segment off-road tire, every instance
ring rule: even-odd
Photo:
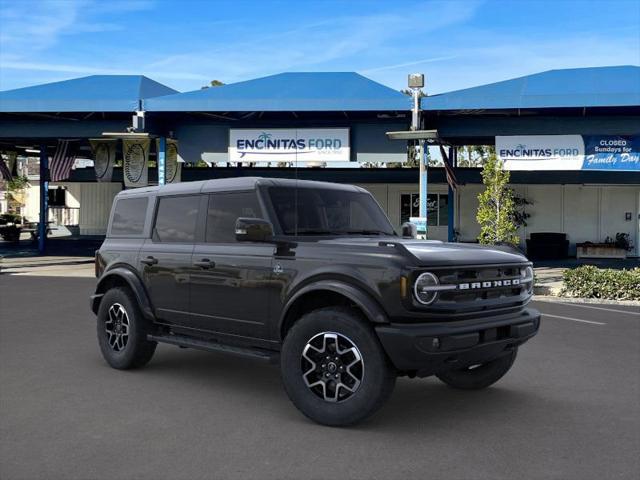
[[[514,348],[511,352],[473,368],[467,368],[459,370],[453,370],[436,374],[439,379],[449,386],[453,388],[465,390],[477,390],[486,388],[498,381],[510,370],[517,356],[517,348]]]
[[[286,334],[281,353],[281,373],[285,390],[291,401],[304,415],[318,423],[330,426],[345,426],[361,422],[378,411],[392,393],[395,383],[397,374],[386,355],[371,325],[354,309],[343,307],[329,307],[316,310],[306,314],[299,319]],[[335,402],[331,402],[322,398],[309,387],[304,375],[302,354],[308,343],[319,334],[334,333],[349,341],[357,348],[362,360],[362,376],[358,387],[351,393],[340,390],[341,394],[350,395],[346,399]]]
[[[150,361],[156,349],[157,342],[148,341],[146,337],[148,330],[148,321],[144,318],[133,294],[128,288],[119,287],[108,290],[100,302],[97,318],[97,335],[101,353],[108,364],[115,369],[130,369],[142,367]],[[118,352],[110,343],[110,337],[106,325],[110,320],[110,309],[117,308],[118,305],[123,308],[128,319],[128,337],[125,343],[121,343],[117,346],[122,347]]]

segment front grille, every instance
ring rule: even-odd
[[[530,299],[533,279],[528,280],[522,277],[523,271],[530,265],[524,264],[501,266],[483,266],[437,269],[428,269],[438,277],[440,286],[452,286],[450,290],[441,289],[435,302],[429,306],[429,313],[456,314],[460,315],[481,313],[491,314],[498,310],[507,310],[518,309],[525,305]],[[513,278],[523,282],[516,285],[503,285]]]

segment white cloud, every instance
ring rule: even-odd
[[[361,73],[368,74],[381,71],[390,70],[394,70],[408,67],[413,66],[421,65],[426,63],[430,63],[451,60],[459,57],[456,55],[447,55],[449,56],[444,56],[428,58],[419,60],[396,64],[388,65],[362,70]]]
[[[640,64],[640,31],[626,36],[613,37],[606,34],[599,35],[595,32],[589,36],[559,33],[545,38],[522,38],[486,32],[486,36],[476,34],[476,46],[465,48],[453,48],[447,51],[462,59],[455,66],[434,64],[427,70],[428,76],[427,91],[431,94],[471,87],[554,69],[560,69],[635,64]]]
[[[75,65],[48,63],[13,61],[2,62],[2,68],[17,70],[54,72],[65,73],[73,73],[87,75],[137,75],[141,74],[140,70],[136,69],[97,67],[82,65]],[[208,76],[193,73],[164,71],[160,70],[154,71],[145,71],[145,74],[156,77],[162,76],[166,78],[185,80],[195,80],[200,81],[207,80]]]
[[[426,34],[463,22],[471,18],[478,7],[478,1],[417,4],[411,13],[411,17],[429,19],[421,22],[413,22],[407,12],[397,9],[389,13],[376,13],[357,16],[337,16],[329,20],[301,25],[293,29],[275,24],[271,26],[276,33],[264,35],[258,38],[245,35],[243,31],[237,33],[238,38],[248,38],[240,42],[226,42],[221,46],[207,46],[150,60],[148,68],[208,73],[210,78],[217,78],[227,83],[285,71],[334,69],[336,64],[344,65],[343,70],[375,71],[395,69],[402,65],[372,65],[371,57],[377,59],[386,52],[388,43],[404,42],[416,44]],[[432,58],[408,62],[413,64],[437,61],[439,55]],[[392,51],[389,56],[396,59],[397,51]],[[237,29],[242,29],[240,22]]]
[[[38,2],[26,1],[0,4],[0,21],[3,25],[0,29],[0,60],[7,56],[28,58],[42,51],[55,46],[63,36],[79,35],[85,33],[91,33],[121,30],[123,26],[119,24],[101,20],[109,13],[123,13],[151,8],[153,4],[147,1],[110,1],[88,0],[43,0]]]
[[[388,51],[389,43],[415,42],[428,33],[468,20],[478,7],[478,2],[433,2],[415,5],[410,13],[393,5],[381,13],[366,13],[356,16],[340,15],[314,22],[299,24],[293,29],[290,23],[273,18],[271,25],[256,27],[257,19],[239,20],[231,23],[227,20],[209,22],[215,24],[225,24],[227,34],[222,42],[217,37],[188,32],[187,37],[171,41],[170,35],[160,36],[153,50],[143,49],[136,51],[137,45],[125,48],[115,44],[95,45],[90,57],[79,48],[60,49],[64,37],[95,32],[116,31],[123,25],[112,21],[119,14],[151,8],[150,2],[100,2],[93,0],[62,1],[45,0],[33,15],[27,3],[15,4],[0,11],[4,26],[0,35],[0,89],[33,71],[84,75],[106,73],[142,73],[160,81],[179,80],[178,89],[196,89],[213,78],[219,78],[227,83],[285,71],[337,69],[383,71],[401,67],[379,63],[378,59],[387,52],[392,59],[398,52]],[[409,15],[429,20],[412,21]],[[40,83],[42,76],[38,75],[36,83]]]
[[[415,2],[408,8],[389,2],[370,9],[362,8],[360,16],[340,15],[340,9],[332,7],[334,15],[330,19],[296,24],[288,16],[286,21],[275,16],[267,22],[249,15],[231,20],[224,18],[208,21],[205,15],[196,26],[167,23],[164,29],[151,30],[152,44],[132,40],[130,45],[122,41],[132,37],[118,32],[118,41],[104,41],[93,33],[114,31],[140,23],[143,32],[150,27],[143,20],[144,11],[155,6],[151,1],[46,0],[33,9],[33,2],[0,3],[0,89],[66,77],[94,74],[144,74],[182,90],[196,89],[215,78],[228,83],[286,71],[356,70],[397,89],[404,88],[408,70],[423,70],[427,77],[427,92],[435,93],[478,85],[555,68],[640,63],[640,33],[638,27],[615,25],[611,29],[565,30],[535,34],[508,34],[492,23],[472,22],[482,5],[477,2]]]

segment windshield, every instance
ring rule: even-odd
[[[356,192],[336,189],[281,187],[271,187],[268,192],[283,234],[290,235],[396,235],[386,216],[372,197],[367,193]]]

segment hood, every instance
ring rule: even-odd
[[[502,246],[485,246],[476,244],[450,243],[433,240],[422,240],[410,239],[399,237],[390,236],[386,237],[339,237],[319,241],[324,244],[385,248],[389,248],[389,246],[380,245],[381,241],[396,245],[415,258],[420,265],[431,266],[479,265],[518,263],[528,262],[527,258],[514,247]]]

